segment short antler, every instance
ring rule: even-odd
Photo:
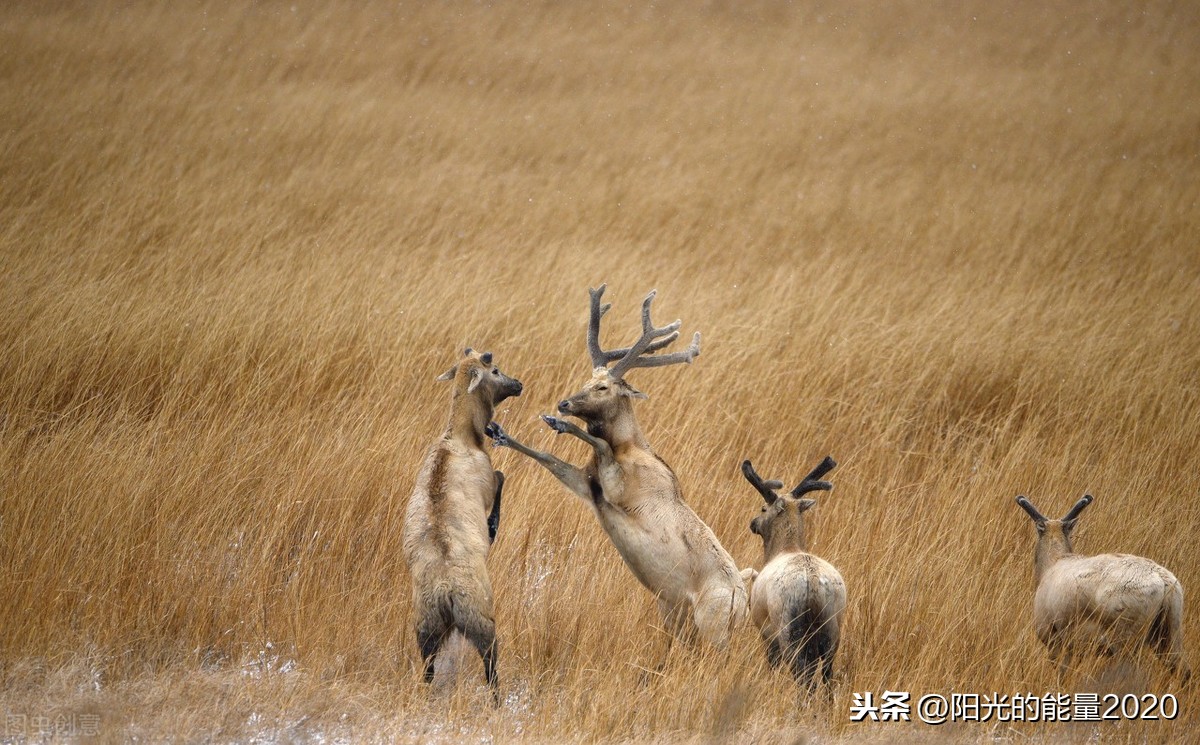
[[[622,378],[625,373],[634,368],[662,366],[681,363],[691,363],[700,352],[700,333],[696,332],[689,347],[683,351],[661,355],[643,356],[664,346],[677,338],[681,321],[677,320],[663,327],[655,327],[651,321],[650,310],[656,291],[652,290],[643,301],[642,318],[643,329],[641,338],[624,352],[617,363],[610,370],[610,375],[615,378]]]
[[[1016,497],[1017,504],[1022,507],[1035,522],[1040,523],[1044,523],[1048,521],[1033,505],[1025,496],[1021,495]]]
[[[1082,511],[1094,500],[1091,494],[1085,494],[1071,509],[1062,520],[1062,522],[1069,522],[1077,518]]]
[[[818,466],[811,471],[791,492],[791,497],[797,497],[812,491],[829,491],[834,487],[830,482],[819,480],[837,465],[836,461],[830,456],[826,456]]]
[[[768,504],[772,504],[779,498],[775,490],[779,489],[783,487],[783,482],[776,480],[764,481],[757,473],[753,467],[750,460],[744,460],[741,467],[744,476],[755,489],[761,494]]]

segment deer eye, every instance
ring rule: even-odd
[[[497,375],[499,374],[498,367],[493,367],[492,371],[491,371],[493,375]]]
[[[606,385],[600,385],[602,386],[597,386],[596,389],[598,391],[604,391],[608,390],[608,386]]]

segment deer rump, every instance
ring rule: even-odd
[[[1166,643],[1170,633],[1173,616],[1181,611],[1183,595],[1181,585],[1172,573],[1147,558],[1124,554],[1107,554],[1095,556],[1075,556],[1062,558],[1051,567],[1039,585],[1035,598],[1038,614],[1036,631],[1042,642],[1049,643],[1057,634],[1066,634],[1068,643],[1079,644],[1083,639],[1107,652],[1116,652],[1145,642],[1156,648]]]
[[[493,594],[486,564],[490,546],[486,513],[493,500],[495,478],[486,454],[460,451],[449,442],[439,442],[432,450],[419,476],[407,509],[405,550],[413,581],[415,613],[419,626],[439,641],[453,629],[471,638],[484,633],[492,615]]]
[[[795,674],[812,673],[819,661],[831,659],[840,641],[840,616],[846,606],[846,587],[840,573],[828,562],[814,555],[805,553],[791,553],[778,556],[766,565],[754,580],[750,597],[751,615],[768,645],[768,657],[772,664],[789,664]]]

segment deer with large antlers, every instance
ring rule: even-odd
[[[592,459],[583,469],[516,441],[494,423],[488,431],[496,446],[512,448],[536,460],[554,474],[567,488],[587,502],[634,576],[656,596],[660,615],[673,637],[689,638],[697,630],[701,638],[718,647],[726,646],[733,628],[744,620],[747,607],[746,590],[735,564],[711,530],[685,502],[675,473],[651,448],[634,415],[633,400],[647,398],[624,379],[632,369],[691,362],[699,353],[699,332],[685,351],[653,355],[677,339],[680,321],[656,328],[650,318],[653,290],[642,303],[642,336],[630,347],[604,351],[599,342],[600,319],[611,307],[600,302],[606,285],[592,290],[587,342],[593,368],[592,378],[578,393],[558,403],[558,412],[581,420],[587,429],[550,415],[541,417],[552,430],[579,438],[592,447]]]
[[[832,483],[820,480],[837,465],[833,458],[827,457],[786,496],[776,493],[784,484],[777,480],[764,481],[755,471],[749,459],[742,463],[743,475],[765,500],[761,514],[751,522],[751,531],[761,537],[764,545],[764,565],[762,571],[744,570],[745,578],[754,580],[750,595],[750,615],[766,643],[768,661],[773,668],[786,663],[797,681],[814,685],[818,665],[826,683],[831,679],[833,662],[840,640],[840,617],[847,604],[846,586],[840,573],[827,561],[808,552],[804,513],[816,504],[815,500],[801,497],[806,493],[832,490]]]
[[[1046,519],[1024,495],[1015,500],[1033,521],[1038,534],[1035,552],[1035,576],[1037,587],[1034,602],[1034,631],[1059,663],[1060,676],[1066,672],[1073,651],[1098,651],[1110,654],[1129,651],[1143,644],[1153,649],[1171,671],[1181,673],[1186,680],[1191,675],[1184,660],[1182,623],[1183,589],[1174,574],[1147,558],[1121,554],[1083,556],[1073,553],[1071,535],[1080,514],[1094,499],[1087,493],[1059,520]]]

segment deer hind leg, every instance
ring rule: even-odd
[[[815,689],[819,681],[828,683],[832,677],[832,667],[839,640],[837,619],[822,619],[816,616],[817,623],[815,627],[789,629],[791,648],[791,668],[794,679],[799,683],[807,684],[810,689]],[[816,676],[820,670],[820,679]],[[802,626],[806,623],[801,621]]]
[[[1054,635],[1045,641],[1051,662],[1057,666],[1057,684],[1061,687],[1066,679],[1071,663],[1071,653],[1069,645],[1062,639],[1063,631],[1059,629]]]
[[[1151,625],[1148,636],[1150,645],[1165,666],[1174,674],[1178,675],[1186,682],[1190,680],[1191,672],[1184,655],[1182,621],[1182,594],[1178,592],[1167,598]]]
[[[484,667],[485,679],[492,692],[494,705],[499,705],[498,677],[496,671],[498,652],[494,620],[476,610],[468,603],[457,602],[454,606],[454,625],[473,645],[481,657]]]
[[[774,633],[770,638],[766,640],[766,653],[769,666],[773,669],[779,668],[783,662],[783,647],[778,633]]]
[[[494,543],[498,530],[500,519],[501,500],[505,478],[504,473],[496,469],[494,476],[496,485],[495,489],[493,506],[487,520],[489,539],[489,544]]]
[[[431,684],[434,678],[436,658],[451,629],[451,622],[437,609],[426,612],[421,618],[416,627],[417,640],[424,667],[424,681]]]
[[[707,642],[720,649],[726,648],[735,628],[743,622],[747,614],[747,603],[745,591],[736,587],[720,586],[706,590],[694,604],[694,621],[701,637]]]
[[[833,676],[833,662],[839,645],[835,640],[830,647],[827,653],[823,658],[822,665],[822,676],[823,680],[827,685],[831,683]]]
[[[657,607],[664,627],[673,639],[685,639],[688,633],[687,625],[688,609],[685,603],[672,602],[660,597],[657,601]]]
[[[484,665],[485,679],[492,692],[494,703],[499,704],[498,678],[496,671],[496,665],[498,657],[498,645],[495,633],[494,622],[483,627],[478,628],[466,633],[468,640],[473,644],[480,655]]]
[[[669,601],[659,596],[657,600],[657,606],[662,624],[667,633],[667,641],[662,661],[656,668],[660,670],[664,668],[675,642],[680,641],[689,646],[694,640],[694,629],[689,625],[690,617],[690,610],[686,603]]]

